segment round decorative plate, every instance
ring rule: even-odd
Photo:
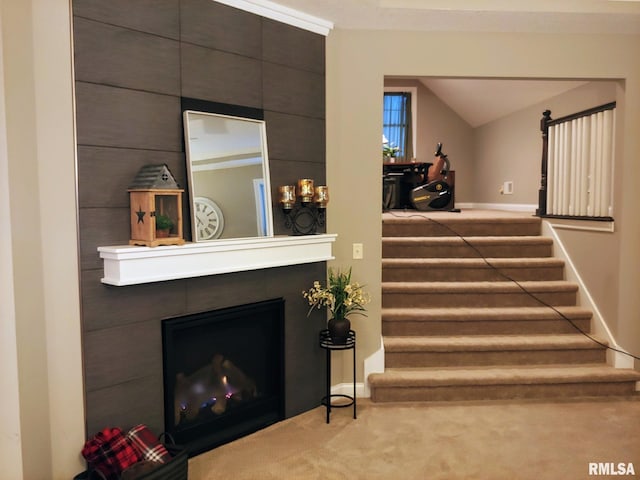
[[[196,237],[196,241],[210,240],[219,238],[222,233],[224,226],[224,218],[221,210],[217,204],[212,200],[206,197],[194,197],[194,216]]]

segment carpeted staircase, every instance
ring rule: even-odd
[[[591,312],[576,305],[578,285],[564,280],[564,263],[552,257],[552,240],[540,236],[540,218],[514,214],[426,212],[388,212],[383,214],[382,267],[382,329],[385,352],[385,371],[368,376],[373,402],[470,400],[621,395],[635,395],[640,372],[610,367],[606,363],[606,349],[579,332],[577,328],[590,331]],[[570,322],[544,304],[553,305]]]

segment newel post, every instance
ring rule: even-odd
[[[548,135],[549,123],[551,120],[551,110],[547,110],[543,112],[543,116],[540,122],[540,127],[542,134],[542,148],[541,171],[541,177],[539,193],[539,206],[536,212],[536,216],[544,216],[547,212],[547,173],[548,151]]]

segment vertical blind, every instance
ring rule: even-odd
[[[548,139],[548,155],[547,214],[554,215],[590,217],[613,217],[613,173],[615,146],[615,107],[606,110],[565,121],[549,126]]]

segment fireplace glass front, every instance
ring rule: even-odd
[[[258,430],[284,418],[284,299],[274,299],[265,301],[164,320],[162,324],[163,344],[165,430],[172,435],[178,444],[184,445],[192,456]]]

